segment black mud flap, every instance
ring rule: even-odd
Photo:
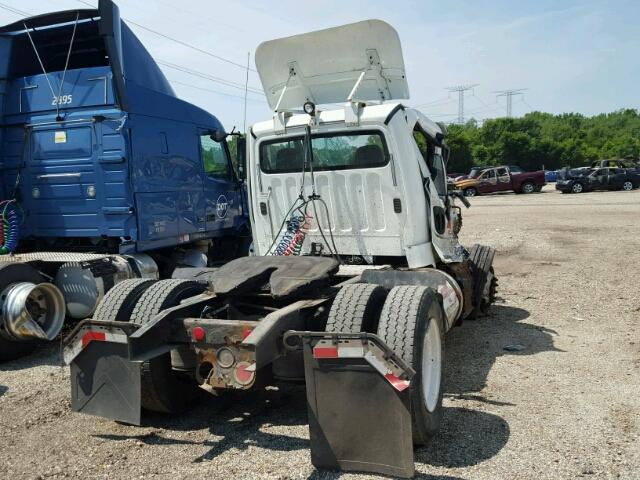
[[[475,318],[480,313],[482,306],[482,294],[484,290],[490,270],[492,266],[496,250],[491,247],[475,244],[469,251],[469,259],[474,280],[473,299],[474,309],[470,315],[471,318]]]
[[[93,324],[80,325],[63,343],[63,356],[70,367],[72,400],[71,405],[73,411],[84,413],[140,426],[141,412],[141,362],[129,360],[127,334],[122,330],[113,327],[100,330]]]
[[[414,462],[409,384],[415,372],[397,357],[377,336],[369,334],[344,334],[301,332],[286,332],[285,343],[288,348],[302,347],[304,355],[312,463],[318,468],[334,470],[368,472],[404,478],[412,478],[415,470]]]

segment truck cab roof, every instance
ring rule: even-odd
[[[421,119],[421,124],[427,131],[426,133],[435,138],[437,134],[444,134],[443,128],[420,112],[399,102],[391,102],[380,104],[365,104],[359,108],[358,125],[387,125],[396,114],[414,115]],[[326,126],[340,126],[347,127],[347,117],[350,104],[346,104],[344,108],[318,109],[316,113],[316,123],[317,127]],[[303,128],[308,125],[311,118],[307,113],[288,113],[283,116],[285,129],[294,129]],[[255,137],[269,136],[278,133],[284,133],[276,127],[273,119],[254,124],[251,128],[251,134]]]

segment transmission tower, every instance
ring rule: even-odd
[[[494,92],[498,98],[502,96],[506,97],[506,117],[511,119],[512,115],[512,100],[514,96],[523,94],[524,91],[528,89],[525,88],[521,89],[514,89],[498,91]]]
[[[457,121],[460,125],[464,123],[464,95],[466,91],[471,90],[479,84],[471,84],[467,85],[459,85],[446,88],[450,92],[458,92],[458,117]]]

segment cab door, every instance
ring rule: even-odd
[[[478,178],[479,182],[478,186],[478,190],[482,193],[491,193],[496,191],[497,187],[496,169],[490,169],[483,172]]]
[[[446,169],[443,157],[442,148],[436,145],[434,141],[427,135],[418,122],[415,126],[413,134],[416,145],[424,162],[421,166],[426,199],[430,213],[430,230],[431,242],[439,257],[445,260],[454,261],[461,254],[455,249],[458,245],[457,236],[453,231],[451,217],[451,206],[447,191]]]
[[[512,189],[512,180],[510,172],[507,167],[501,167],[496,169],[496,191],[508,191]]]
[[[603,189],[608,189],[608,168],[601,168],[594,172],[591,176],[591,184],[594,189],[602,190]]]
[[[200,135],[200,149],[204,175],[205,219],[207,232],[218,231],[234,227],[234,223],[240,208],[238,182],[231,164],[229,150],[226,140],[218,141],[212,139],[209,133],[203,131]]]
[[[624,170],[620,168],[609,168],[609,171],[607,185],[608,189],[612,190],[616,190],[621,189],[624,183],[627,179],[627,177]]]

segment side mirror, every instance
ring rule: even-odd
[[[246,150],[247,149],[246,138],[240,135],[237,139],[236,149],[237,149],[236,155],[237,161],[237,174],[239,179],[243,181],[246,180],[247,159]]]
[[[227,138],[228,134],[223,130],[214,130],[209,136],[211,137],[210,138],[216,142],[221,142]]]

